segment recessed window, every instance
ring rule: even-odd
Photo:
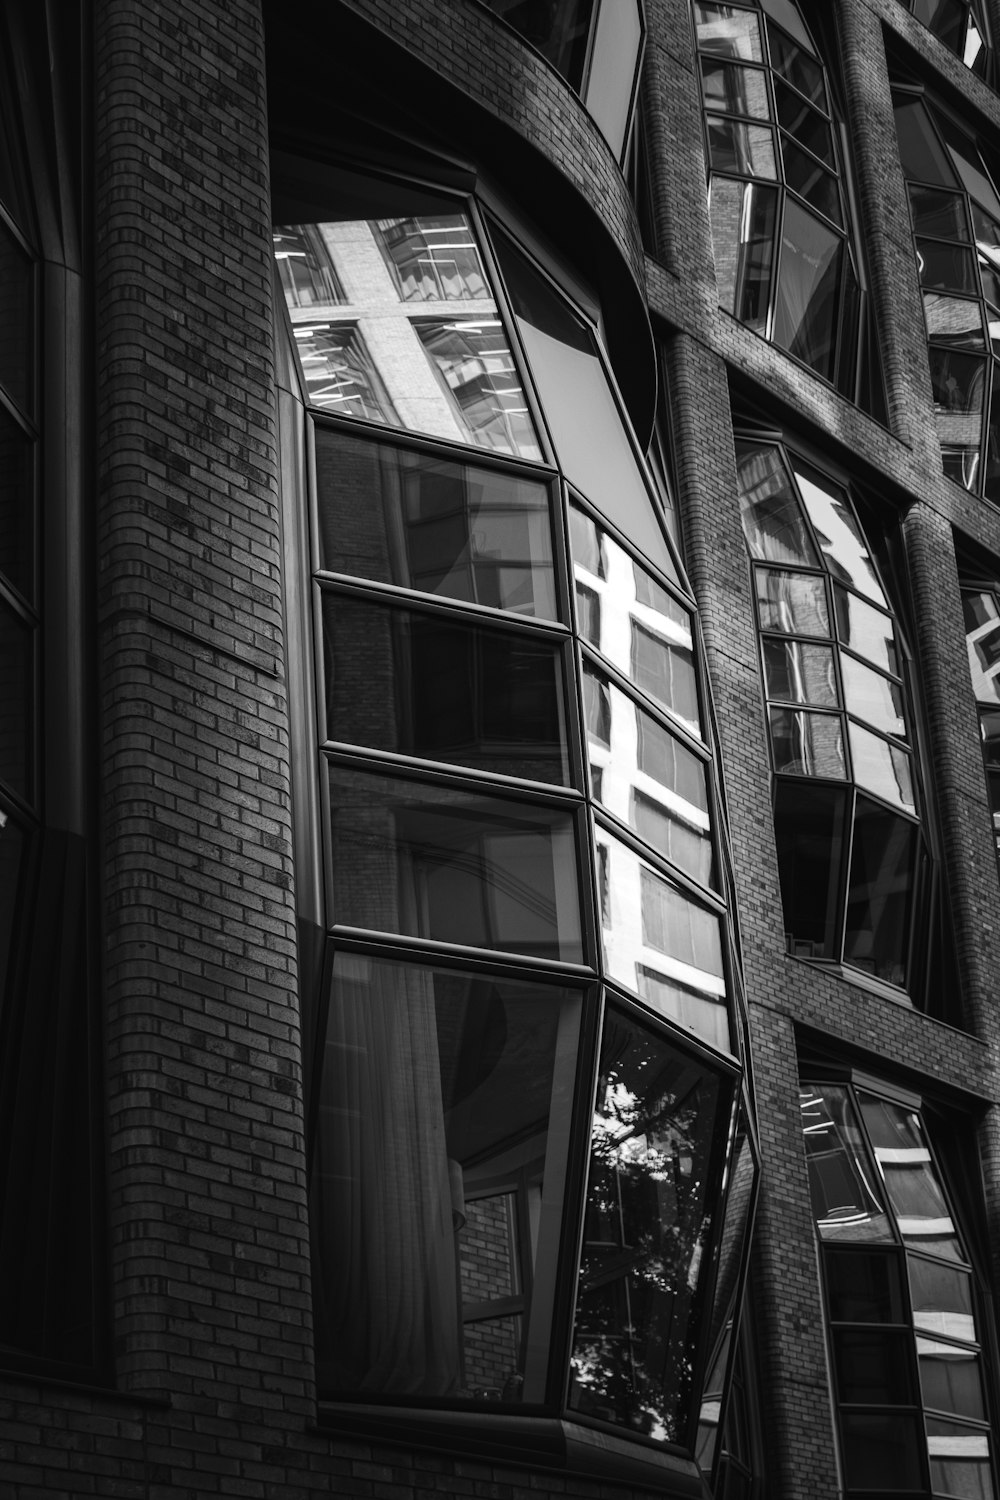
[[[974,73],[991,81],[995,67],[984,0],[901,0],[902,4]]]

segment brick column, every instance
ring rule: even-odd
[[[121,1386],[265,1422],[269,1409],[306,1410],[311,1351],[290,826],[288,726],[284,679],[262,25],[256,0],[100,0],[96,7],[96,275],[99,607],[104,839],[104,947],[115,1349]]]

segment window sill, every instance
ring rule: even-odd
[[[549,1416],[531,1416],[509,1411],[421,1409],[342,1403],[321,1403],[314,1430],[377,1440],[400,1446],[443,1451],[463,1457],[502,1463],[506,1466],[582,1474],[597,1480],[655,1489],[685,1500],[703,1500],[705,1491],[699,1469],[693,1459],[603,1430]]]

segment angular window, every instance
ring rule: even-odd
[[[551,0],[482,0],[489,10],[503,19],[553,66],[582,100],[618,158],[622,158],[628,138],[641,58],[644,29],[642,0]]]
[[[902,652],[897,622],[846,490],[774,445],[740,440],[737,446],[741,509],[754,576],[772,762],[775,828],[788,952],[800,957],[843,963],[918,997],[922,994],[931,960],[924,952],[923,869],[928,857],[918,817],[913,734],[902,673]]]
[[[865,1085],[806,1083],[800,1094],[804,1139],[823,1275],[826,1317],[847,1495],[885,1489],[923,1495],[995,1497],[994,1445],[986,1399],[980,1329],[987,1324],[978,1307],[985,1291],[970,1260],[918,1102],[880,1096]]]
[[[797,6],[790,0],[781,5],[723,4],[710,0],[693,0],[710,178],[710,209],[717,278],[723,306],[742,322],[801,361],[851,399],[884,417],[884,406],[872,311],[864,287],[863,262],[851,215],[841,128],[820,54]]]
[[[1000,385],[997,380],[1000,352],[1000,200],[989,168],[975,141],[923,99],[900,91],[896,99],[896,128],[903,171],[907,181],[918,272],[922,292],[934,408],[945,473],[968,490],[1000,504]]]
[[[741,991],[730,936],[712,757],[693,603],[594,328],[512,239],[469,204],[352,177],[342,199],[369,217],[339,218],[325,202],[313,225],[282,226],[276,238],[285,345],[297,353],[298,395],[284,401],[289,448],[302,441],[289,413],[309,413],[312,492],[288,478],[286,518],[312,563],[311,598],[293,627],[316,669],[299,684],[316,711],[298,763],[297,808],[309,808],[310,920],[323,931],[322,980],[302,996],[315,1051],[309,1105],[320,1384],[325,1399],[486,1403],[581,1413],[694,1454],[704,1322],[723,1222],[717,1203],[735,1152],[751,1198],[757,1164],[736,1141]],[[336,402],[302,355],[327,346],[366,351],[365,378]],[[741,1254],[750,1212],[727,1221],[729,1254]]]
[[[901,0],[908,10],[972,71],[989,82],[993,81],[995,67],[984,0]]]
[[[978,708],[983,755],[996,850],[1000,860],[1000,678],[1000,580],[981,579],[978,583],[968,582],[963,587],[963,601],[970,674]]]

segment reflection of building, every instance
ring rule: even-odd
[[[421,1494],[690,1496],[726,1500],[998,1499],[994,1211],[1000,1190],[996,829],[1000,826],[1000,385],[1000,101],[992,91],[996,1],[461,0],[366,1],[88,0],[55,13],[15,0],[0,16],[0,663],[0,1382],[9,1420],[0,1454],[3,1493],[409,1497]]]

